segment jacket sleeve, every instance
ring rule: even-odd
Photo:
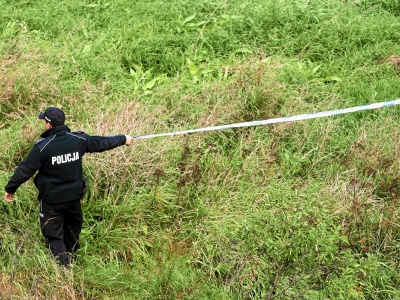
[[[86,152],[92,153],[93,152],[101,152],[112,149],[125,144],[126,142],[126,136],[124,135],[108,136],[107,137],[103,136],[91,136],[86,134]]]
[[[41,167],[40,157],[40,153],[38,147],[34,146],[26,158],[26,159],[21,162],[18,166],[16,170],[6,186],[5,189],[6,192],[12,194],[25,182],[34,175],[37,170]]]

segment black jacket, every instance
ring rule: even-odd
[[[125,144],[126,140],[125,135],[120,135],[107,137],[97,136],[91,136],[83,132],[73,132],[65,125],[50,129],[41,134],[42,139],[36,142],[26,158],[20,164],[6,186],[5,191],[9,193],[15,193],[19,186],[25,182],[39,170],[35,178],[35,184],[39,191],[38,199],[51,203],[61,203],[80,199],[82,191],[83,185],[82,156],[87,152],[100,152],[112,149]]]

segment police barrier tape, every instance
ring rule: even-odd
[[[201,132],[222,130],[227,129],[234,128],[255,126],[262,125],[270,124],[287,122],[291,122],[310,119],[320,118],[349,113],[374,109],[386,107],[393,106],[400,104],[400,99],[399,99],[376,103],[342,109],[326,111],[308,114],[304,114],[286,117],[275,118],[271,119],[238,123],[216,126],[214,126],[196,129],[180,131],[164,133],[139,136],[134,136],[134,139],[147,139],[159,137],[188,134]]]

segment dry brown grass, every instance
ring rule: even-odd
[[[11,299],[12,295],[15,299],[15,297],[21,297],[22,293],[22,292],[18,286],[14,286],[16,285],[10,283],[9,280],[7,280],[6,276],[2,274],[0,274],[0,299]]]
[[[391,64],[394,69],[398,71],[400,70],[400,56],[396,54],[394,54],[388,57],[382,58],[380,61],[380,63],[387,63]]]
[[[392,64],[395,69],[398,70],[400,69],[400,56],[396,55],[394,55],[390,56],[387,60],[390,64]]]
[[[33,299],[37,300],[46,299],[57,300],[62,299],[71,300],[84,299],[83,293],[80,290],[83,286],[74,286],[81,281],[75,277],[74,272],[68,271],[63,267],[58,265],[52,261],[51,266],[52,272],[48,270],[49,266],[45,266],[43,270],[40,271],[36,268],[27,272],[16,274],[13,279],[4,275],[0,274],[0,299],[4,300],[19,299]],[[49,272],[52,274],[51,280],[43,276],[48,276]]]
[[[29,44],[20,44],[12,51],[0,56],[0,104],[12,107],[18,104],[18,111],[27,111],[32,105],[37,107],[40,103],[57,96],[59,91],[56,84],[57,74],[46,61],[48,59],[47,54]],[[19,117],[16,115],[10,115],[10,117]]]

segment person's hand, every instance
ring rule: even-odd
[[[12,194],[5,192],[5,196],[4,197],[7,202],[11,202],[13,200],[14,196],[14,194]]]
[[[132,136],[126,135],[126,141],[125,145],[128,146],[131,144],[134,139]]]

